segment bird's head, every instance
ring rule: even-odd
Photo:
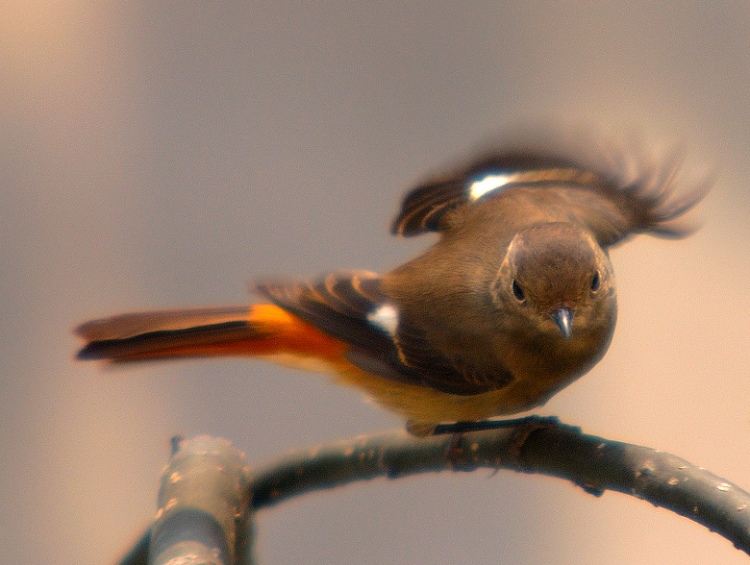
[[[569,339],[613,323],[616,310],[614,278],[609,258],[590,233],[571,223],[556,222],[535,225],[518,232],[511,242],[492,289],[493,300],[498,308],[506,313],[515,314],[513,323],[531,335],[553,336]]]

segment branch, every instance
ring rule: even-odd
[[[583,433],[577,428],[560,424],[556,420],[532,418],[512,422],[512,427],[453,435],[413,438],[402,432],[363,436],[316,448],[295,452],[252,471],[251,484],[253,509],[271,506],[287,498],[311,491],[332,488],[355,481],[384,477],[393,479],[418,473],[446,471],[471,471],[481,468],[499,469],[503,468],[525,473],[542,474],[567,479],[597,497],[609,490],[635,496],[689,518],[728,539],[739,549],[750,554],[750,494],[727,481],[678,457],[649,448],[605,439]]]
[[[172,457],[162,476],[157,516],[149,532],[148,565],[163,565],[181,563],[212,565],[228,565],[236,563],[249,563],[248,540],[245,536],[249,510],[247,469],[244,454],[233,448],[228,441],[207,436],[200,436],[187,440],[174,439]]]
[[[403,431],[361,436],[327,445],[297,451],[252,470],[247,495],[250,511],[272,506],[291,497],[313,491],[338,487],[352,482],[383,477],[391,479],[426,472],[458,471],[469,472],[482,468],[507,469],[519,472],[549,475],[569,480],[591,494],[599,496],[609,489],[643,499],[700,523],[731,541],[739,549],[750,554],[750,494],[725,480],[678,457],[652,449],[584,434],[577,428],[561,424],[555,420],[532,417],[499,423],[502,428],[416,438]],[[147,537],[157,528],[158,522],[120,564],[127,565],[146,563],[144,552],[148,545]],[[248,546],[244,555],[251,554]]]

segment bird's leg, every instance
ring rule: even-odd
[[[438,424],[433,430],[431,435],[466,433],[470,432],[496,429],[513,428],[523,426],[529,426],[531,430],[542,427],[547,427],[559,424],[558,418],[553,416],[548,417],[544,417],[532,415],[527,417],[503,420],[493,420],[465,421],[442,424]]]
[[[447,450],[447,457],[453,464],[453,468],[460,469],[460,462],[464,456],[461,441],[466,433],[496,429],[503,429],[510,428],[514,429],[508,450],[514,460],[519,460],[522,449],[528,438],[534,431],[559,425],[558,417],[527,416],[529,417],[504,420],[467,421],[436,425],[431,435],[452,434]]]

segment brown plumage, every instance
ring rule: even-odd
[[[435,230],[441,239],[425,253],[382,276],[365,272],[340,271],[313,282],[272,281],[257,285],[257,290],[273,303],[242,307],[133,314],[89,322],[76,331],[87,343],[78,358],[116,361],[208,355],[250,355],[335,373],[341,382],[363,389],[381,404],[405,415],[413,432],[426,434],[439,422],[481,419],[531,409],[589,370],[606,353],[616,321],[616,285],[606,249],[638,232],[677,238],[687,232],[678,220],[704,196],[705,186],[675,195],[679,161],[670,157],[661,167],[625,151],[608,149],[582,136],[566,140],[548,135],[526,136],[509,145],[496,147],[467,164],[424,182],[406,196],[392,231],[408,237]]]

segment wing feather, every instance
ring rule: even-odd
[[[336,271],[320,279],[311,281],[270,281],[256,285],[255,289],[280,307],[312,324],[326,333],[344,341],[353,346],[348,359],[363,369],[403,383],[425,386],[458,395],[468,395],[487,392],[489,383],[472,375],[469,367],[459,368],[436,351],[427,340],[425,335],[405,320],[398,319],[394,332],[381,324],[373,323],[373,314],[386,305],[397,308],[382,291],[378,275],[365,271]]]
[[[479,205],[489,199],[502,198],[515,188],[523,187],[555,190],[564,199],[568,196],[566,204],[568,219],[586,226],[603,246],[613,245],[632,234],[648,232],[661,237],[681,237],[691,230],[679,219],[704,197],[710,185],[710,178],[688,179],[682,173],[682,151],[675,151],[658,162],[653,156],[647,156],[638,147],[603,143],[600,138],[582,132],[553,134],[536,132],[524,132],[515,142],[503,144],[496,143],[480,152],[479,157],[438,176],[427,179],[407,194],[392,227],[393,233],[406,236],[445,230],[452,211],[463,206]],[[488,180],[496,182],[478,191],[476,183]],[[681,184],[691,185],[682,190]]]

